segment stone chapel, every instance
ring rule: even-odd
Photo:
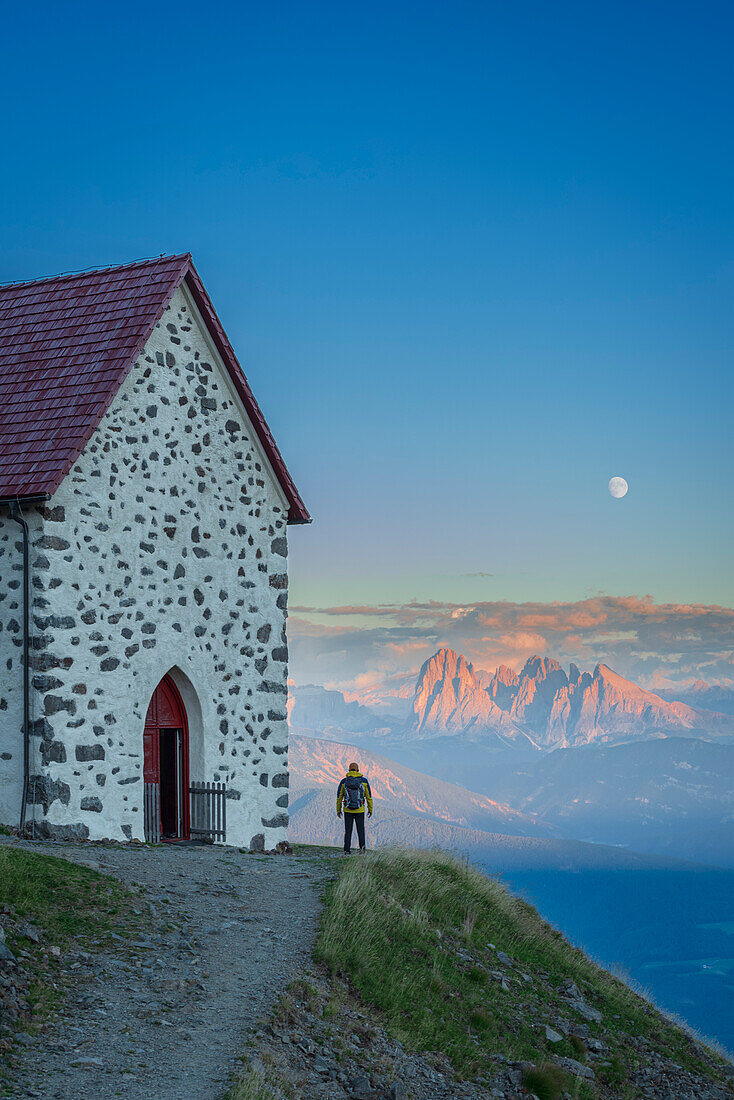
[[[287,638],[287,527],[311,520],[188,253],[0,287],[0,820],[45,837],[169,841],[197,838],[269,850],[285,839],[288,821]]]

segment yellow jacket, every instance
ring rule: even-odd
[[[373,811],[373,804],[369,782],[357,769],[350,769],[345,778],[341,780],[337,793],[337,814],[341,813],[343,808],[345,813],[364,813],[364,804],[358,809],[351,809],[347,808],[345,787],[346,779],[351,778],[359,778],[362,782],[363,797],[370,815]]]

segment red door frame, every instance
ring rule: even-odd
[[[146,716],[144,730],[144,783],[160,783],[160,729],[180,728],[182,732],[182,752],[181,756],[183,803],[181,808],[182,836],[175,838],[163,838],[170,842],[186,839],[190,837],[189,803],[189,732],[186,710],[179,691],[170,676],[166,675],[159,683],[152,695]]]

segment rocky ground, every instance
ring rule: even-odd
[[[449,1061],[439,1052],[412,1054],[388,1035],[352,992],[347,982],[316,967],[303,979],[295,982],[279,1003],[273,1016],[250,1036],[241,1092],[233,1091],[233,1100],[247,1100],[260,1082],[276,1100],[527,1100],[535,1094],[524,1082],[526,1075],[539,1067],[531,1062],[510,1062],[500,1051],[492,1057],[496,1072],[475,1082],[457,1081]],[[734,1090],[693,1074],[655,1054],[643,1038],[629,1037],[630,1062],[640,1063],[629,1075],[625,1096],[634,1095],[635,1100],[731,1100]],[[609,1050],[603,1039],[594,1039],[579,1013],[570,1011],[576,1022],[557,1016],[548,1032],[560,1043],[563,1037],[574,1036],[578,1058],[560,1057],[544,1062],[545,1067],[557,1064],[566,1074],[573,1090],[561,1093],[565,1100],[581,1096],[615,1099],[623,1094],[596,1080],[595,1066],[608,1062]],[[579,990],[574,987],[566,991],[569,1009]]]
[[[43,843],[36,850],[70,859],[120,879],[137,890],[146,932],[130,940],[111,932],[103,941],[58,959],[58,986],[66,992],[63,1012],[39,1034],[21,1030],[8,1057],[12,1082],[5,1095],[61,1100],[121,1096],[129,1100],[206,1100],[222,1095],[245,1043],[249,1026],[270,1008],[292,979],[308,965],[317,922],[321,885],[328,872],[328,862],[307,857],[245,855],[236,849],[164,845],[157,847]],[[1,962],[5,1021],[23,1022],[27,1005],[28,973],[22,957]],[[7,911],[3,919],[11,934],[19,930]]]

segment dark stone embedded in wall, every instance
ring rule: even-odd
[[[289,804],[289,797],[288,792],[278,797],[276,801],[276,806],[283,808],[287,808]]]
[[[268,642],[272,631],[271,624],[265,624],[258,629],[257,636],[258,641],[264,644]]]
[[[88,745],[77,745],[75,749],[75,756],[77,761],[82,762],[87,762],[95,760],[101,760],[105,759],[105,748],[99,743]]]
[[[132,839],[132,829],[131,825],[127,824],[123,824],[121,827],[123,833],[129,841]]]
[[[102,802],[97,796],[84,796],[81,801],[81,809],[84,811],[99,813],[102,811]]]
[[[287,589],[288,578],[286,573],[278,573],[270,576],[269,581],[270,586],[276,589]]]
[[[42,821],[36,824],[36,829],[39,835],[42,839],[46,839],[70,841],[80,841],[88,839],[89,835],[89,830],[88,826],[82,823],[66,824],[62,825],[58,824],[53,824],[46,821]]]
[[[260,773],[259,780],[262,787],[267,787],[269,777],[267,772]]]
[[[282,772],[273,776],[272,781],[272,787],[289,787],[289,772]]]
[[[288,659],[288,646],[280,646],[282,647],[277,647],[272,650],[272,659],[279,663],[287,663]]]
[[[57,696],[47,694],[44,698],[44,712],[46,716],[51,716],[64,710],[73,715],[76,713],[76,703],[72,700],[67,700]]]
[[[65,763],[67,758],[65,745],[60,741],[54,741],[50,742],[44,741],[41,745],[41,755],[43,764],[47,765],[51,763]]]
[[[264,852],[265,848],[265,841],[264,834],[260,833],[254,835],[251,839],[249,847],[251,851],[258,852]]]
[[[287,694],[287,688],[285,684],[279,683],[272,681],[262,681],[259,685],[259,690],[268,693]]]
[[[55,506],[51,508],[42,506],[38,509],[40,514],[46,521],[57,522],[63,522],[65,519],[65,510],[63,506]]]
[[[264,827],[271,828],[280,828],[288,826],[289,818],[288,813],[281,813],[269,819],[261,818],[261,822]]]
[[[63,805],[68,805],[70,800],[70,786],[63,782],[54,780],[46,775],[31,776],[29,797],[28,801],[32,804],[39,804],[43,806],[44,813],[48,813],[49,806],[58,799]]]
[[[66,629],[74,629],[76,622],[72,616],[63,616],[51,615],[44,619],[35,616],[36,624],[40,630],[44,630],[50,627],[55,630]]]
[[[36,542],[36,547],[40,549],[65,550],[70,548],[69,542],[55,535],[44,535]]]
[[[269,709],[267,715],[269,721],[285,721],[287,717],[286,712]]]
[[[109,671],[113,671],[120,665],[120,660],[116,658],[105,658],[100,664],[100,669],[105,672]]]
[[[62,658],[50,653],[37,653],[32,656],[32,666],[35,670],[42,671],[47,671],[54,668],[69,668],[73,662],[73,658]],[[34,648],[37,648],[35,644],[38,639],[34,638]]]
[[[53,676],[34,676],[32,680],[32,684],[35,689],[43,693],[51,691],[63,686],[63,681]]]
[[[39,737],[45,740],[52,740],[54,735],[52,727],[46,718],[41,718],[30,721],[30,735],[33,737]]]

